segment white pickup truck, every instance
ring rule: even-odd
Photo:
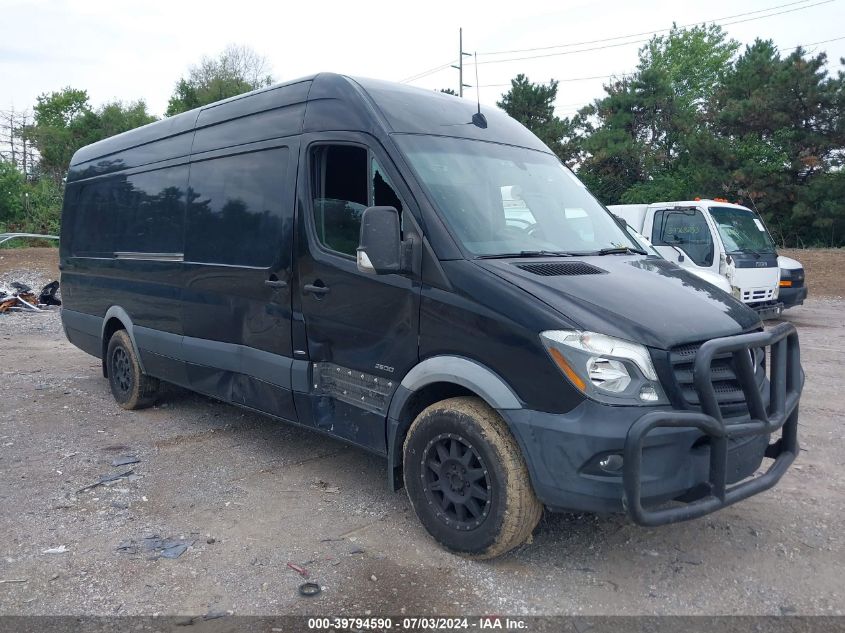
[[[721,287],[760,313],[762,319],[778,316],[785,308],[801,304],[807,295],[803,269],[797,260],[778,256],[774,242],[758,214],[746,207],[719,199],[698,199],[691,201],[677,201],[648,204],[610,205],[608,209],[649,240],[663,257],[675,262],[704,279]]]

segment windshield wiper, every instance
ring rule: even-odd
[[[625,246],[621,247],[613,247],[601,249],[591,254],[599,256],[617,254],[636,254],[647,255],[648,253],[641,249]]]
[[[571,257],[581,255],[581,253],[577,253],[560,251],[538,250],[525,250],[520,252],[480,255],[476,258],[481,259],[515,258],[545,257]]]

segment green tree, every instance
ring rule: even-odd
[[[0,231],[5,231],[8,226],[20,220],[24,207],[24,196],[25,178],[16,165],[10,161],[2,160],[0,164]]]
[[[147,106],[145,100],[139,100],[125,103],[118,101],[107,103],[95,111],[86,113],[87,120],[83,120],[81,124],[87,137],[86,142],[91,143],[153,122],[157,119],[147,111]]]
[[[582,141],[587,154],[578,172],[604,202],[645,202],[692,197],[714,177],[712,171],[699,163],[695,152],[713,148],[705,114],[715,92],[730,69],[729,61],[739,46],[716,25],[705,25],[687,29],[672,28],[666,36],[654,36],[640,51],[637,71],[631,76],[616,80],[605,86],[606,95],[582,112],[595,120],[593,131]]]
[[[274,80],[269,72],[269,64],[265,57],[259,55],[249,47],[230,45],[215,58],[203,57],[199,64],[190,68],[186,77],[179,79],[167,107],[166,116],[170,116],[272,84]]]
[[[827,74],[825,53],[809,57],[800,47],[783,59],[771,41],[756,40],[737,60],[714,99],[711,118],[725,159],[722,190],[745,200],[763,213],[775,233],[786,243],[843,243],[842,225],[845,220],[845,208],[834,193],[841,190],[841,173],[845,143],[845,110],[842,105],[845,82],[841,70],[836,77]]]
[[[720,86],[731,69],[731,61],[741,45],[729,37],[718,24],[702,25],[690,28],[680,28],[674,24],[667,35],[653,37],[639,52],[638,73],[655,71],[663,73],[670,86],[678,108],[704,110],[710,97]]]
[[[25,130],[24,134],[36,148],[39,154],[38,171],[60,183],[66,172],[73,153],[85,144],[84,132],[78,122],[90,109],[87,91],[67,87],[59,91],[39,95],[34,110],[34,123]]]
[[[53,180],[48,178],[32,181],[27,180],[17,166],[9,161],[0,161],[0,232],[28,232],[56,234],[59,228],[59,212],[61,205],[61,189]]]
[[[34,145],[38,151],[39,159],[37,172],[41,175],[52,178],[54,182],[60,183],[65,176],[73,154],[83,146],[151,122],[156,119],[147,112],[145,101],[141,100],[125,104],[117,101],[106,104],[96,109],[91,108],[87,92],[67,87],[60,91],[39,95],[34,111],[34,123],[25,129],[24,134]]]
[[[524,125],[537,136],[563,161],[571,163],[578,154],[579,147],[576,141],[579,121],[559,118],[554,114],[554,103],[557,97],[558,82],[552,79],[548,85],[532,83],[524,74],[518,74],[511,82],[511,88],[496,105],[502,109],[509,115]]]

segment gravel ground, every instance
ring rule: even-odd
[[[199,614],[226,611],[242,614],[483,614],[845,614],[843,526],[845,517],[841,411],[845,406],[841,367],[845,357],[845,301],[824,298],[785,313],[799,327],[807,384],[802,402],[800,458],[775,489],[698,521],[652,529],[636,527],[620,516],[545,515],[531,543],[493,562],[470,562],[440,550],[419,525],[404,494],[386,491],[384,461],[338,442],[173,387],[157,407],[141,412],[124,412],[113,402],[98,361],[66,343],[57,313],[0,315],[0,614]],[[151,535],[191,544],[180,557],[169,559],[143,547]],[[287,562],[303,567],[325,590],[316,598],[301,598],[296,591],[303,579]],[[104,476],[131,472],[123,479],[81,491]],[[115,467],[112,461],[135,456],[139,463]],[[0,286],[17,272],[0,268]],[[32,282],[50,282],[49,269]]]

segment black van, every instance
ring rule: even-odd
[[[754,311],[671,263],[644,252],[543,143],[513,119],[459,98],[385,82],[321,74],[206,106],[79,149],[68,174],[62,222],[61,253],[64,329],[71,343],[99,358],[117,403],[130,410],[152,404],[165,381],[337,437],[387,458],[388,483],[395,491],[404,486],[425,529],[450,550],[478,557],[495,557],[527,540],[544,509],[619,512],[646,526],[699,517],[775,485],[796,456],[798,402],[803,383],[796,330],[786,323],[765,331]],[[765,474],[755,476],[765,457],[771,460]]]

